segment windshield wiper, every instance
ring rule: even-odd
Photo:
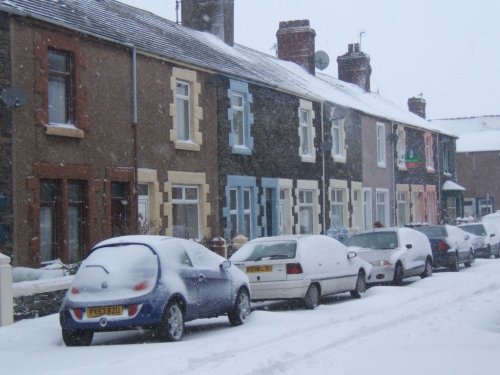
[[[289,256],[281,254],[276,254],[272,255],[266,255],[258,257],[254,259],[253,260],[253,261],[257,261],[262,260],[266,258],[273,259],[284,259],[289,258]]]
[[[105,274],[109,274],[109,272],[104,266],[100,265],[87,265],[86,268],[94,267],[101,268],[107,273]]]

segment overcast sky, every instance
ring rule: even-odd
[[[362,40],[362,50],[371,56],[372,71],[371,88],[406,109],[408,98],[422,93],[427,102],[427,118],[464,117],[482,115],[500,115],[500,20],[500,1],[495,0],[259,0],[235,0],[235,42],[274,55],[273,46],[276,42],[276,33],[280,21],[299,19],[309,19],[316,32],[316,50],[324,50],[330,55],[330,65],[324,72],[337,77],[336,57],[345,53],[349,43],[358,42],[360,31],[366,30]],[[119,0],[125,3],[151,11],[172,21],[176,21],[175,0]]]

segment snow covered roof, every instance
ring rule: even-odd
[[[434,119],[430,120],[435,127],[439,129],[456,134],[459,136],[463,134],[492,130],[500,130],[500,115],[485,115],[481,116],[460,118]]]
[[[493,151],[500,151],[500,115],[485,115],[481,116],[462,118],[453,118],[430,120],[435,127],[443,131],[456,134],[459,138],[456,144],[457,152],[470,152]]]
[[[441,188],[445,191],[463,191],[467,190],[463,187],[452,181],[447,181],[443,184],[443,188]]]
[[[112,0],[0,0],[0,10],[37,19],[101,38],[136,47],[138,51],[156,54],[176,62],[192,65],[230,77],[240,79],[285,91],[306,99],[330,102],[347,107],[387,120],[452,135],[446,131],[440,130],[428,121],[406,110],[400,108],[378,94],[366,92],[359,87],[322,74],[313,76],[297,65],[240,45],[229,46],[211,34],[197,31],[187,28],[149,12]]]

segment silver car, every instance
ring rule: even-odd
[[[264,300],[297,299],[304,301],[307,309],[314,309],[319,303],[320,297],[337,293],[348,292],[355,298],[359,298],[365,291],[366,285],[370,272],[371,266],[359,258],[354,251],[348,251],[345,245],[330,237],[321,235],[296,235],[261,238],[250,241],[241,248],[230,258],[231,262],[247,274],[250,280],[252,300]]]
[[[413,276],[427,277],[432,275],[432,266],[433,262],[432,253],[429,241],[425,235],[411,228],[394,227],[392,228],[383,228],[362,232],[354,235],[348,239],[347,246],[358,253],[359,257],[370,263],[373,267],[369,283],[392,282],[398,285],[402,283],[403,279]]]

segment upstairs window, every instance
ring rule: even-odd
[[[452,175],[451,158],[451,153],[450,148],[446,145],[444,145],[443,154],[443,170],[446,175],[450,176]]]
[[[425,156],[426,168],[427,172],[434,172],[433,151],[433,143],[432,134],[428,132],[427,132],[425,133],[424,134],[424,142]]]
[[[254,120],[253,114],[251,111],[251,105],[253,101],[253,98],[249,91],[248,83],[235,80],[230,80],[230,87],[228,91],[228,97],[230,100],[230,107],[228,110],[228,118],[230,123],[231,129],[229,136],[229,143],[233,153],[240,154],[251,155],[253,148],[252,128]]]
[[[176,96],[177,118],[177,139],[180,141],[191,141],[191,132],[190,93],[191,91],[189,82],[177,81],[176,86]]]
[[[346,158],[345,147],[345,129],[344,125],[345,123],[343,119],[340,120],[335,118],[332,122],[332,156],[335,161],[344,162]]]
[[[299,116],[299,138],[300,142],[299,149],[299,154],[303,162],[307,162],[314,163],[316,158],[314,143],[315,131],[313,125],[314,114],[312,104],[311,102],[300,100],[300,106],[298,114]]]
[[[73,96],[72,71],[73,67],[71,54],[61,51],[50,49],[48,51],[48,116],[49,124],[60,124],[69,125],[73,123]]]
[[[400,170],[405,170],[407,169],[406,164],[406,133],[404,129],[404,127],[398,126],[397,133],[397,165]]]
[[[387,167],[386,166],[386,154],[385,131],[385,124],[381,123],[377,123],[376,126],[376,131],[377,153],[377,166],[383,168]]]

